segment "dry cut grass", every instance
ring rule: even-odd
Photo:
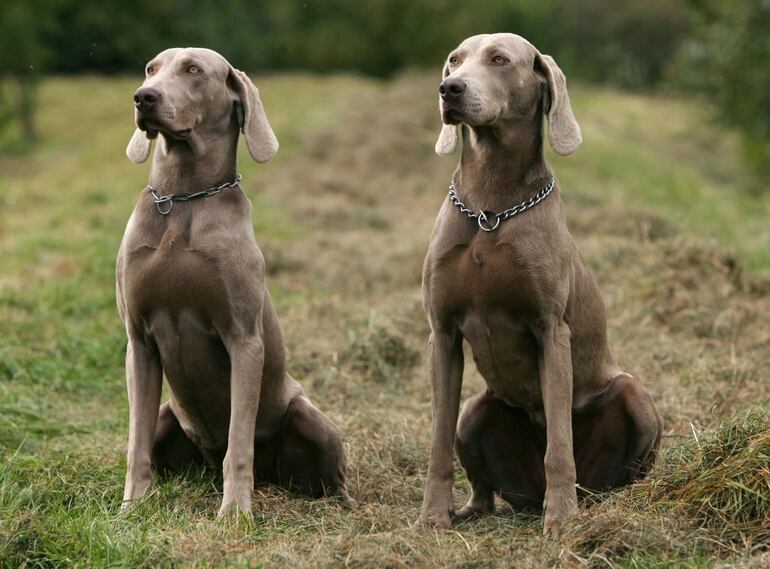
[[[653,474],[644,480],[587,509],[566,535],[563,556],[589,566],[612,564],[611,560],[620,557],[634,558],[653,552],[666,553],[666,557],[698,554],[705,558],[727,558],[746,555],[749,566],[770,549],[770,415],[765,408],[756,407],[743,414],[731,418],[704,432],[693,431],[693,437],[669,447],[660,459]]]
[[[606,298],[611,342],[620,363],[652,392],[667,427],[660,462],[649,479],[584,508],[561,541],[542,540],[540,519],[501,507],[498,514],[439,533],[416,527],[429,449],[430,395],[424,359],[427,328],[420,301],[420,270],[430,231],[455,161],[432,154],[439,124],[435,106],[436,74],[408,73],[388,83],[351,77],[282,76],[257,79],[282,149],[270,164],[259,167],[240,154],[245,190],[252,200],[255,230],[268,262],[268,281],[286,338],[289,370],[341,428],[350,464],[350,490],[362,505],[351,513],[331,501],[309,501],[268,486],[256,489],[254,524],[216,521],[222,483],[205,470],[158,481],[155,492],[127,517],[118,513],[125,460],[127,413],[122,371],[125,340],[114,306],[114,257],[127,216],[146,179],[147,168],[131,166],[122,153],[132,129],[129,96],[137,79],[54,79],[44,84],[40,119],[45,143],[30,156],[0,158],[0,464],[0,567],[98,566],[125,567],[221,566],[320,567],[507,567],[570,566],[655,567],[766,566],[768,542],[768,392],[770,373],[770,257],[769,198],[751,195],[733,136],[710,125],[705,111],[691,102],[573,86],[573,103],[587,142],[573,157],[552,159],[564,190],[569,225]],[[484,388],[471,364],[466,367],[463,398]],[[458,466],[455,502],[461,504],[469,488]],[[85,91],[95,103],[86,109],[80,102]]]

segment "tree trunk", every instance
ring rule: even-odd
[[[24,73],[16,76],[16,80],[18,85],[18,115],[21,123],[23,135],[28,142],[33,143],[37,141],[37,131],[34,118],[37,99],[37,82],[35,78],[32,74]]]

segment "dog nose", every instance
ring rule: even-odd
[[[137,90],[134,95],[133,98],[136,108],[140,110],[145,110],[149,109],[155,105],[161,97],[161,93],[156,89],[149,87],[142,87]]]
[[[441,98],[446,101],[450,101],[458,99],[466,91],[466,84],[463,80],[455,78],[450,78],[443,81],[440,85],[439,90]]]

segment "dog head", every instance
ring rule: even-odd
[[[524,38],[513,34],[501,33],[472,36],[464,41],[448,55],[443,70],[439,103],[443,126],[435,151],[442,155],[454,153],[458,143],[458,124],[464,123],[472,127],[491,126],[506,121],[533,120],[538,112],[544,113],[548,121],[548,135],[551,146],[558,154],[565,155],[574,152],[582,141],[580,128],[573,115],[567,90],[565,76],[552,57],[542,54]]]
[[[222,135],[228,131],[234,113],[245,138],[251,156],[258,162],[267,162],[278,150],[278,142],[268,121],[257,89],[245,73],[232,67],[223,56],[211,50],[200,48],[171,48],[160,53],[146,64],[144,82],[133,95],[136,129],[126,151],[129,158],[136,163],[144,162],[150,154],[150,143],[159,133],[168,138],[183,141],[195,136]]]

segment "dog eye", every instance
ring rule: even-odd
[[[458,57],[457,56],[453,56],[449,58],[449,63],[452,65],[457,65],[459,62],[460,61]]]
[[[493,57],[492,61],[494,64],[501,65],[507,63],[508,63],[508,59],[500,55],[497,55]]]
[[[197,74],[201,72],[200,68],[194,65],[190,65],[187,70],[187,72],[194,75],[195,74]]]
[[[151,66],[147,66],[146,71],[147,75],[151,75],[155,73],[155,69],[154,66],[150,65]]]

